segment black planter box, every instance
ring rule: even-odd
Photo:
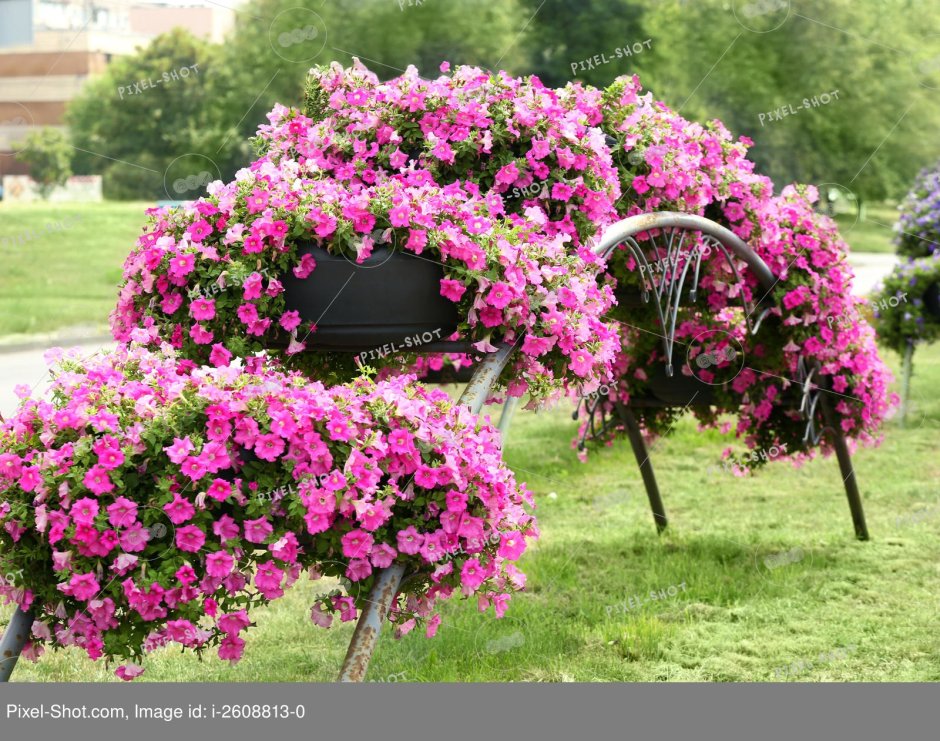
[[[940,321],[940,282],[935,282],[928,287],[925,292],[923,298],[925,308],[930,315],[935,319]]]
[[[443,265],[403,252],[392,251],[386,246],[376,247],[371,256],[360,264],[340,255],[333,255],[313,244],[301,245],[299,255],[311,254],[317,263],[316,269],[305,279],[298,279],[290,272],[282,278],[288,310],[297,310],[303,322],[316,322],[317,328],[306,341],[310,349],[359,352],[387,346],[400,353],[428,343],[429,338],[442,342],[457,329],[458,317],[456,304],[440,295],[440,281],[444,276]]]

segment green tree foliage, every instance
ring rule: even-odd
[[[103,75],[91,81],[69,107],[67,117],[76,151],[76,172],[103,174],[105,195],[114,198],[180,199],[192,196],[199,188],[184,190],[172,186],[189,174],[201,184],[207,179],[202,173],[210,173],[212,179],[225,175],[233,163],[243,157],[233,121],[223,125],[215,106],[212,77],[219,53],[218,47],[199,40],[181,28],[158,37],[134,55],[115,60]]]
[[[413,63],[427,78],[438,74],[442,61],[524,72],[528,67],[523,28],[533,9],[522,8],[523,0],[314,0],[251,0],[241,8],[232,36],[222,50],[220,63],[213,77],[217,108],[224,120],[237,124],[241,139],[252,135],[276,101],[290,106],[301,104],[306,74],[312,66],[337,61],[347,66],[356,56],[383,78],[393,77]]]
[[[830,0],[824,4],[807,0],[697,0],[693,2],[664,2],[653,5],[643,20],[656,46],[669,46],[671,53],[657,57],[655,66],[644,80],[661,97],[688,117],[702,120],[719,117],[736,133],[747,135],[756,141],[751,157],[780,184],[792,181],[839,183],[854,192],[861,201],[900,195],[916,170],[940,154],[934,133],[940,124],[940,99],[936,77],[924,72],[940,62],[940,36],[929,37],[940,28],[940,7],[932,0]]]
[[[662,49],[646,32],[643,20],[648,4],[634,0],[594,0],[580,3],[567,0],[547,0],[533,5],[539,10],[532,18],[526,38],[526,46],[530,59],[530,70],[548,85],[561,86],[573,78],[604,88],[618,75],[640,73],[655,66],[656,55],[672,53],[672,49]]]
[[[16,158],[29,166],[31,176],[37,184],[37,188],[42,198],[47,200],[55,187],[63,185],[72,174],[72,150],[69,144],[67,135],[59,129],[46,128],[29,134],[23,143],[24,147]]]

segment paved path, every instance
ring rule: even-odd
[[[891,271],[898,261],[897,256],[892,253],[886,254],[864,253],[850,253],[848,259],[855,273],[855,279],[852,292],[856,295],[866,295],[872,292],[879,282]]]
[[[0,414],[9,416],[15,409],[19,400],[14,393],[14,387],[23,383],[37,391],[46,387],[48,381],[47,367],[42,355],[46,352],[43,348],[5,353],[0,353]],[[113,343],[103,344],[99,342],[90,344],[81,344],[82,350],[87,350],[89,354],[102,347],[107,348],[113,347]],[[72,342],[71,346],[80,343]],[[70,346],[67,342],[66,347]]]

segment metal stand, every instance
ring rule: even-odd
[[[360,682],[364,681],[382,626],[395,600],[405,569],[399,565],[393,565],[379,573],[356,628],[339,677],[339,682]],[[515,346],[505,345],[496,352],[487,356],[478,366],[458,402],[465,405],[476,415],[480,412],[501,372],[508,361]]]
[[[8,682],[28,638],[34,618],[32,611],[25,612],[18,608],[13,615],[3,636],[0,640],[0,682]]]
[[[869,533],[867,527],[861,498],[850,453],[845,439],[835,422],[827,395],[824,391],[820,396],[820,404],[826,425],[826,430],[830,433],[843,478],[856,536],[860,540],[865,541],[869,540]]]
[[[914,347],[913,343],[908,343],[903,357],[902,376],[902,388],[900,418],[900,427],[903,429],[906,425],[909,405],[912,370],[912,360],[914,351]]]
[[[505,402],[503,408],[498,426],[504,447],[507,438],[509,429],[516,411],[521,400],[517,397],[508,397]]]
[[[633,412],[628,406],[618,403],[616,406],[618,414],[626,428],[636,460],[642,476],[652,511],[657,533],[662,533],[668,525],[668,521],[648,451],[639,425]]]

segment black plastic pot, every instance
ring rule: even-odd
[[[359,265],[350,258],[331,254],[321,247],[310,244],[301,247],[299,255],[311,254],[317,263],[316,269],[305,279],[298,279],[291,272],[283,277],[287,309],[298,311],[303,322],[314,322],[318,328],[305,340],[311,349],[359,352],[387,346],[395,351],[407,351],[432,341],[443,341],[455,331],[458,322],[457,305],[440,295],[440,282],[444,275],[442,266],[433,261],[404,252],[392,251],[386,246],[376,247],[368,259]]]
[[[940,321],[940,282],[935,282],[928,287],[923,295],[924,306],[927,312],[936,320]]]
[[[686,376],[677,366],[673,377],[667,376],[664,367],[661,362],[657,362],[647,370],[649,395],[664,406],[672,406],[683,407],[693,404],[697,406],[708,405],[714,402],[714,394],[716,386],[705,383],[694,376]]]

